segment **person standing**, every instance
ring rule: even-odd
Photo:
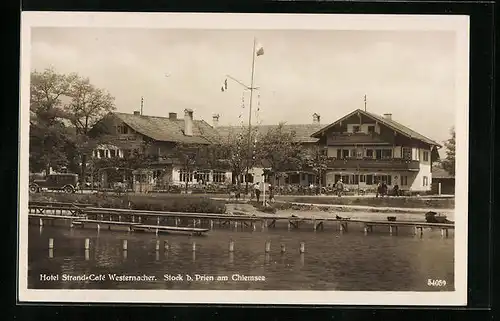
[[[258,182],[254,184],[254,190],[257,202],[261,201],[260,200],[260,196],[261,192],[260,188],[260,184]]]
[[[341,177],[337,182],[336,185],[336,189],[338,197],[341,197],[342,193],[344,189],[344,187],[343,182]]]
[[[269,184],[269,201],[272,202],[274,201],[274,188],[272,184]]]

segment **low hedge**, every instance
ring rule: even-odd
[[[211,213],[221,214],[226,212],[226,206],[224,201],[220,200],[214,200],[206,197],[198,196],[172,195],[153,196],[132,194],[116,195],[103,193],[93,194],[74,194],[38,193],[36,194],[30,194],[30,201],[37,201],[90,204],[97,207],[110,208],[121,208],[143,210],[165,211],[176,212]]]
[[[377,207],[388,207],[411,208],[425,208],[448,209],[453,209],[455,206],[455,202],[453,198],[443,198],[429,199],[414,197],[341,197],[333,196],[331,197],[291,197],[283,198],[284,201],[289,202],[316,204],[354,205],[370,206]]]

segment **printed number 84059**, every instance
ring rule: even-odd
[[[438,279],[439,280],[428,279],[428,283],[427,281],[428,286],[430,286],[441,287],[446,286],[446,282],[447,281]]]

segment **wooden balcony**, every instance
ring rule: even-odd
[[[371,170],[380,170],[411,171],[418,171],[420,167],[419,165],[419,161],[409,160],[398,158],[380,159],[362,158],[364,159],[353,158],[341,159],[331,158],[328,162],[328,168],[333,169],[348,169]]]
[[[367,144],[368,145],[372,144],[383,145],[389,145],[393,143],[394,137],[390,137],[393,139],[384,138],[380,135],[376,133],[369,133],[371,134],[363,133],[332,133],[328,138],[328,145],[334,146],[339,145]]]

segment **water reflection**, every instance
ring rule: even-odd
[[[341,234],[337,231],[319,232],[296,230],[288,233],[285,226],[284,230],[267,229],[265,233],[237,231],[230,229],[212,231],[208,237],[194,238],[183,236],[160,235],[157,239],[153,234],[126,233],[103,230],[99,233],[94,230],[71,229],[45,226],[41,234],[37,226],[29,227],[29,242],[28,257],[30,269],[28,283],[30,288],[184,289],[241,289],[304,290],[415,291],[454,290],[454,249],[453,230],[449,238],[442,238],[440,229],[425,230],[423,235],[413,235],[412,229],[400,230],[398,236],[387,233],[369,233],[365,236],[362,229]],[[73,275],[90,274],[137,274],[156,275],[158,280],[154,282],[118,282],[109,280],[97,282],[39,282],[40,273],[68,273]],[[162,277],[165,273],[176,274],[196,274],[229,276],[228,282],[165,282]],[[266,282],[244,282],[230,281],[233,274],[266,276]],[[427,278],[445,279],[448,285],[439,289],[427,287]],[[54,238],[54,250],[48,250],[49,238]],[[231,243],[234,250],[227,251]],[[304,248],[301,252],[302,241]]]

